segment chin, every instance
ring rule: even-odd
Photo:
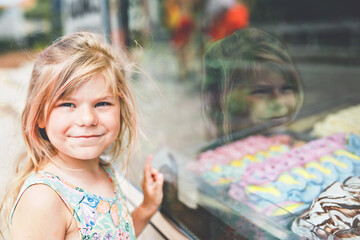
[[[74,153],[72,156],[74,158],[81,160],[91,160],[99,158],[103,151],[94,151],[88,150],[90,151],[84,150],[86,151]]]

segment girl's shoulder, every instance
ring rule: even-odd
[[[67,229],[68,223],[69,225],[70,214],[62,200],[54,190],[45,184],[31,184],[21,192],[12,213],[10,222],[13,236],[22,236],[30,232],[35,237],[39,239],[43,237],[50,236],[50,234],[61,233],[59,239],[64,239],[65,233],[64,229]]]
[[[20,216],[27,214],[35,216],[37,215],[42,216],[50,217],[49,213],[56,215],[57,210],[60,210],[64,208],[64,204],[60,198],[58,197],[57,193],[47,186],[42,184],[34,184],[23,191],[17,202],[16,206],[16,211],[14,208],[13,219],[16,215],[16,212],[20,212],[23,213]],[[43,219],[48,219],[49,220],[47,217]]]

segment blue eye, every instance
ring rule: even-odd
[[[111,106],[112,104],[108,102],[100,102],[96,104],[95,107],[102,107],[107,106]]]
[[[60,107],[74,107],[76,106],[72,103],[63,103],[58,106]]]

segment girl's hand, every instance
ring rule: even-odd
[[[163,189],[162,191],[163,186],[164,178],[163,174],[159,173],[155,168],[151,167],[152,156],[150,155],[146,161],[144,169],[144,176],[142,184],[142,188],[144,196],[143,203],[132,212],[132,216],[135,230],[136,237],[141,233],[148,223],[153,215],[155,214],[159,207],[162,201],[163,195]]]
[[[157,210],[161,203],[163,198],[163,188],[164,178],[163,174],[159,173],[157,169],[156,169],[151,166],[152,156],[151,154],[147,159],[145,164],[144,171],[144,176],[142,184],[143,194],[144,192],[144,199],[142,205],[143,208],[147,209],[150,213],[154,214]]]

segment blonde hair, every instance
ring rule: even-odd
[[[8,222],[10,214],[10,210],[24,182],[32,172],[36,172],[44,167],[46,163],[56,155],[56,150],[47,138],[45,130],[39,127],[39,122],[46,122],[50,112],[56,102],[60,99],[70,95],[83,84],[100,74],[106,81],[106,85],[114,95],[118,97],[120,104],[120,130],[117,138],[110,150],[114,160],[122,153],[127,151],[126,166],[129,160],[136,138],[137,128],[137,122],[134,105],[134,101],[128,85],[129,75],[133,65],[129,61],[125,52],[119,49],[115,50],[98,35],[87,32],[79,32],[62,37],[57,40],[37,56],[33,69],[28,90],[27,100],[21,118],[22,132],[27,152],[27,161],[19,161],[16,166],[16,175],[9,187],[11,191],[8,190],[0,207],[1,216]]]

